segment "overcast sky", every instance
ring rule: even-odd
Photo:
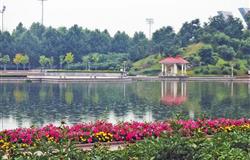
[[[130,36],[136,31],[142,31],[148,34],[148,27],[145,21],[145,18],[150,17],[154,18],[153,30],[159,29],[160,27],[170,25],[177,31],[185,21],[189,21],[198,18],[203,22],[208,20],[209,17],[216,15],[218,10],[231,11],[235,16],[240,17],[240,14],[236,8],[243,7],[250,7],[250,0],[49,0],[44,3],[45,10],[44,17],[44,24],[47,26],[51,26],[55,27],[64,26],[69,27],[75,24],[91,29],[99,29],[101,30],[108,29],[112,36],[117,30],[126,31]],[[4,3],[7,8],[5,14],[5,29],[12,31],[20,21],[28,28],[33,22],[41,22],[41,3],[37,0],[1,0],[0,4]]]

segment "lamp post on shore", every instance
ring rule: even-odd
[[[3,33],[4,29],[4,13],[6,9],[6,6],[4,4],[2,10],[0,10],[0,12],[2,15],[2,28],[1,30]]]
[[[43,26],[44,18],[44,1],[48,1],[46,0],[39,0],[37,1],[41,1],[42,8],[42,12],[41,23]]]

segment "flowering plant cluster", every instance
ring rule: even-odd
[[[197,132],[202,133],[207,135],[211,135],[223,131],[228,132],[234,130],[250,131],[250,120],[246,119],[239,119],[237,120],[220,118],[222,119],[216,119],[180,120],[160,122],[145,123],[139,122],[126,122],[115,124],[109,123],[102,121],[98,121],[94,123],[88,123],[78,124],[71,126],[65,126],[63,125],[59,127],[52,125],[48,125],[44,127],[40,128],[20,128],[12,130],[5,130],[0,132],[0,150],[7,150],[12,147],[18,147],[25,148],[29,146],[35,146],[41,142],[58,143],[69,140],[78,143],[87,143],[104,142],[119,141],[134,142],[145,138],[154,137],[158,137],[164,134],[174,134],[176,130],[179,133],[184,136],[192,136]]]
[[[177,124],[181,125],[181,127],[179,131],[182,134],[186,136],[192,136],[193,134],[197,132],[202,133],[208,135],[212,135],[218,132],[222,131],[226,131],[229,126],[230,128],[234,127],[238,129],[243,128],[246,130],[250,125],[250,119],[244,119],[246,118],[238,119],[233,119],[219,118],[217,119],[207,119],[189,120],[179,120],[178,119]]]

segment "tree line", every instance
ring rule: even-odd
[[[160,53],[164,55],[176,55],[185,52],[184,48],[191,44],[198,43],[202,43],[206,44],[197,55],[193,55],[188,58],[193,65],[200,64],[214,64],[219,57],[225,60],[231,60],[235,58],[241,58],[239,59],[249,58],[250,52],[250,33],[248,29],[244,27],[241,20],[235,17],[231,17],[226,18],[221,15],[211,17],[208,21],[201,25],[199,18],[189,22],[185,22],[179,31],[175,32],[171,26],[165,26],[155,31],[152,36],[152,39],[149,40],[143,32],[135,32],[133,36],[129,37],[125,32],[117,31],[112,37],[107,30],[101,31],[97,29],[91,30],[75,25],[69,28],[63,27],[56,28],[43,26],[39,23],[33,23],[29,28],[25,28],[21,22],[12,32],[0,32],[0,62],[4,67],[11,62],[17,66],[21,63],[26,69],[27,65],[31,68],[44,67],[67,68],[71,67],[72,63],[76,64],[76,68],[88,68],[88,65],[99,62],[99,67],[104,65],[107,69],[108,65],[102,64],[108,58],[116,57],[115,62],[120,63],[126,61],[131,63],[152,54]],[[116,65],[112,68],[118,68]]]

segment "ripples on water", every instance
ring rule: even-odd
[[[164,120],[172,117],[178,113],[190,118],[195,118],[204,114],[209,117],[213,118],[218,117],[239,118],[244,117],[250,118],[250,84],[245,83],[217,82],[189,82],[163,81],[161,82],[135,82],[103,83],[0,83],[0,100],[1,118],[0,129],[23,127],[28,127],[32,125],[41,126],[50,123],[59,124],[63,118],[69,124],[94,121],[99,120],[105,120],[114,123],[121,121],[129,121],[133,120],[140,121],[147,121]]]

